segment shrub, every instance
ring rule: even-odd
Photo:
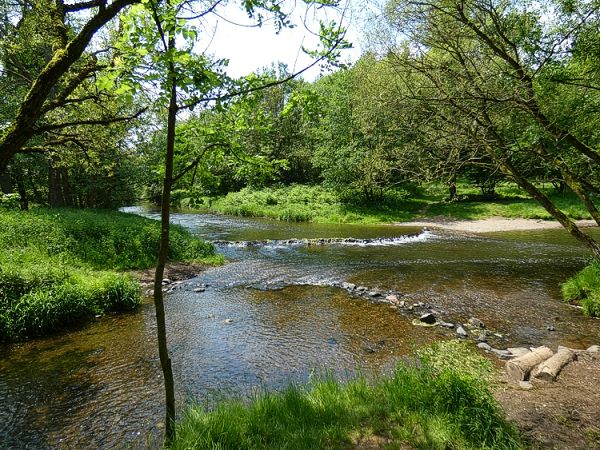
[[[157,221],[133,215],[107,211],[49,210],[40,209],[28,212],[16,211],[0,211],[0,245],[3,250],[0,254],[0,340],[16,340],[47,334],[69,325],[84,322],[95,315],[110,311],[128,311],[136,308],[142,300],[138,282],[130,276],[105,270],[144,269],[154,265],[159,243],[160,225]],[[218,262],[213,246],[194,236],[182,226],[172,226],[169,254],[170,260],[192,262],[208,260]]]
[[[579,301],[583,308],[584,313],[591,316],[600,317],[600,260],[593,260],[590,264],[561,285],[561,291],[565,301]]]

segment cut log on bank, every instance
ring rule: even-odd
[[[558,375],[563,368],[572,361],[576,359],[576,352],[566,348],[561,348],[558,352],[542,363],[532,372],[532,377],[539,380],[551,382],[555,380]]]
[[[529,377],[531,372],[536,366],[552,356],[554,353],[551,349],[545,346],[542,346],[534,349],[529,353],[511,360],[506,363],[506,371],[508,380],[517,384],[521,381],[527,380]]]

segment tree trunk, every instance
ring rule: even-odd
[[[490,153],[501,165],[504,171],[513,178],[516,183],[527,192],[545,208],[571,235],[584,244],[590,249],[595,258],[600,259],[600,244],[593,238],[589,235],[585,233],[569,218],[544,194],[534,185],[522,176],[519,172],[509,161],[498,158],[492,150]]]
[[[157,335],[160,361],[164,377],[166,408],[166,421],[165,441],[168,445],[175,438],[175,406],[174,383],[171,361],[168,352],[162,284],[164,270],[168,255],[170,223],[170,196],[173,179],[173,167],[177,105],[177,89],[174,66],[170,63],[168,77],[171,82],[170,98],[168,114],[165,168],[161,206],[161,226],[160,245],[154,283],[154,297],[157,325]],[[169,38],[169,50],[175,47],[174,38]]]
[[[12,184],[10,175],[7,171],[6,173],[0,174],[0,191],[5,194],[9,194],[12,193]]]

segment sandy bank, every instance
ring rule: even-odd
[[[509,231],[531,230],[554,229],[561,228],[561,225],[556,221],[536,219],[527,219],[517,218],[513,219],[498,217],[491,217],[491,218],[476,220],[453,220],[445,218],[434,218],[417,221],[395,223],[396,225],[407,226],[418,226],[456,231],[475,233],[483,233]],[[597,226],[593,220],[577,220],[577,225],[581,227],[590,227]]]

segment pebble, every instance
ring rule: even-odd
[[[452,323],[441,321],[440,322],[439,320],[438,325],[443,327],[453,329],[455,325]]]
[[[389,295],[385,297],[385,300],[392,303],[397,303],[398,301],[398,297],[395,295]]]
[[[513,356],[518,357],[519,357],[526,354],[531,352],[532,351],[527,348],[523,347],[518,347],[514,348],[507,348],[507,352],[508,350]]]
[[[406,304],[406,302],[404,301],[400,301],[398,305],[400,308],[404,308]]]
[[[223,322],[223,323],[228,324],[233,323],[233,319],[225,319]]]
[[[205,288],[202,288],[198,287],[200,288],[196,288],[192,291],[197,292],[204,292],[205,290]]]
[[[477,341],[483,343],[487,342],[487,337],[485,333],[480,333],[478,337],[477,336]]]
[[[466,338],[468,335],[468,334],[465,329],[461,326],[459,326],[456,331],[458,336],[462,338]]]
[[[484,342],[480,342],[477,346],[479,348],[488,351],[492,351],[492,347],[488,344]]]
[[[473,317],[468,320],[468,322],[469,324],[476,328],[485,328],[485,324],[479,319]]]
[[[552,325],[550,325],[545,328],[549,331],[555,331],[555,327]]]
[[[429,324],[434,324],[436,321],[436,319],[434,315],[430,313],[426,313],[426,314],[421,315],[419,319],[421,322]]]
[[[520,389],[529,390],[533,389],[533,386],[531,382],[529,381],[520,381],[519,384]]]
[[[510,352],[506,350],[501,350],[492,348],[492,352],[502,359],[510,359],[512,356]]]

